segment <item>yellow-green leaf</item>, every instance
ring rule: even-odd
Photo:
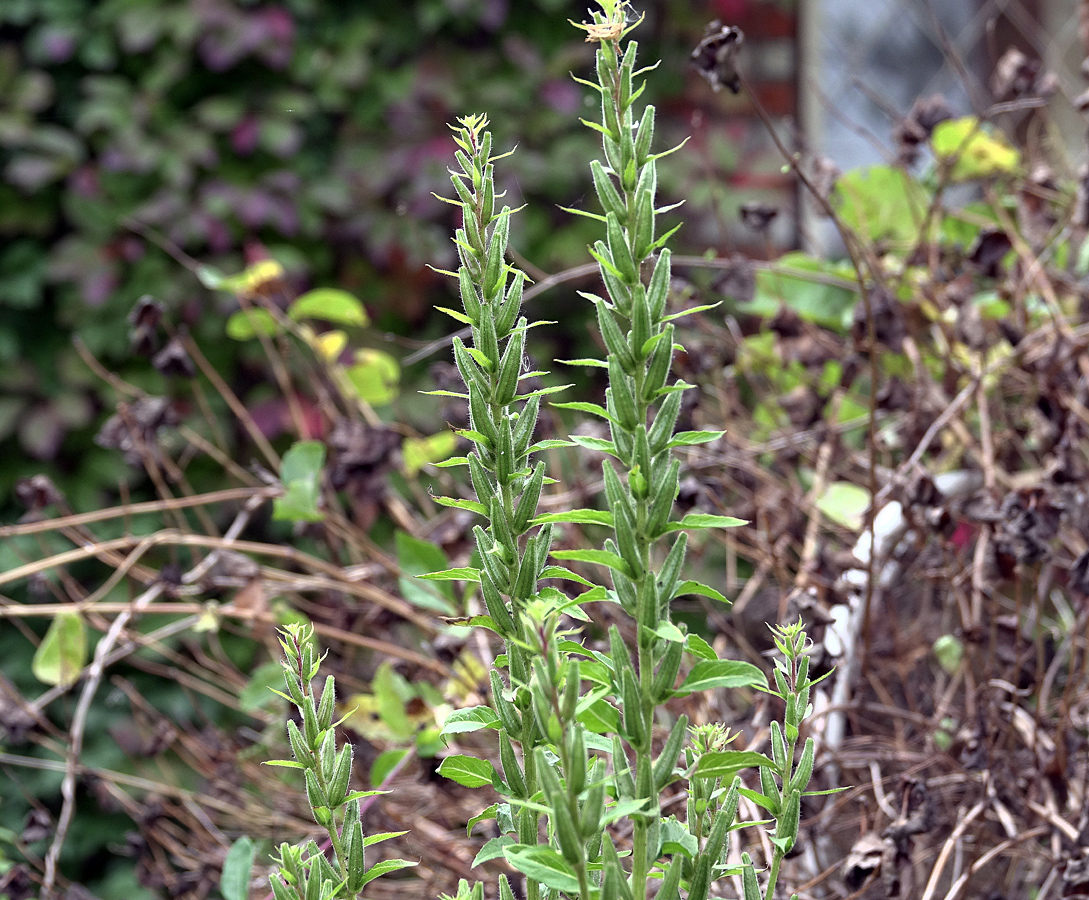
[[[341,325],[362,327],[369,324],[369,318],[361,302],[351,294],[343,290],[332,288],[318,288],[305,293],[292,303],[288,310],[288,315],[296,321],[307,318],[321,320]]]
[[[852,530],[860,530],[863,524],[863,517],[870,501],[869,492],[863,488],[848,482],[836,482],[829,485],[815,502],[816,507],[829,519],[835,523]]]
[[[407,439],[403,442],[402,451],[403,467],[406,475],[412,477],[419,473],[424,466],[444,461],[456,450],[458,438],[452,431],[447,430],[419,439]]]
[[[86,662],[87,654],[87,639],[85,622],[77,612],[60,613],[53,619],[45,636],[34,655],[31,666],[32,673],[40,681],[49,685],[69,686],[77,680]]]
[[[347,369],[346,373],[350,384],[360,398],[372,406],[379,406],[389,404],[397,397],[400,374],[400,366],[393,357],[379,350],[367,348],[357,351],[355,363]]]
[[[259,335],[272,336],[278,334],[281,330],[280,326],[270,312],[262,308],[255,308],[237,311],[228,318],[225,329],[227,336],[235,340],[242,341],[250,340]]]
[[[943,161],[955,160],[950,175],[954,182],[1014,173],[1020,167],[1020,153],[1000,135],[982,127],[976,117],[968,116],[943,122],[934,129],[932,143],[936,156]]]

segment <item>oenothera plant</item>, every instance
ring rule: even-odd
[[[463,117],[454,129],[457,165],[451,176],[463,222],[455,237],[462,310],[444,310],[471,329],[471,345],[455,339],[454,353],[469,410],[469,453],[442,464],[466,467],[476,499],[436,498],[439,503],[473,511],[487,522],[474,528],[478,564],[423,577],[478,582],[486,613],[467,622],[499,634],[505,648],[490,671],[492,705],[459,710],[445,721],[444,736],[485,729],[497,730],[499,764],[459,753],[446,757],[438,770],[464,786],[494,789],[501,797],[468,824],[494,818],[501,835],[486,842],[475,862],[502,858],[525,877],[525,897],[593,900],[706,899],[716,878],[739,875],[746,900],[773,896],[781,861],[797,839],[801,800],[813,768],[813,740],[794,759],[811,687],[801,625],[775,629],[781,656],[772,690],[760,669],[743,661],[719,659],[710,644],[671,619],[671,601],[686,593],[726,600],[715,588],[682,578],[688,529],[744,525],[732,517],[697,514],[672,519],[681,468],[674,449],[715,440],[722,432],[674,432],[686,384],[670,379],[675,333],[667,307],[671,263],[665,235],[656,235],[656,163],[653,106],[636,118],[636,43],[627,41],[626,7],[615,0],[598,0],[601,9],[582,27],[597,44],[597,82],[583,81],[601,96],[601,123],[585,123],[602,134],[604,159],[590,166],[603,213],[583,213],[603,223],[605,236],[590,251],[599,263],[606,296],[592,296],[607,358],[568,361],[608,370],[605,404],[561,403],[556,406],[601,417],[609,426],[610,440],[576,437],[575,443],[606,454],[603,472],[607,510],[583,509],[538,515],[538,503],[549,480],[538,452],[571,443],[533,440],[543,395],[562,388],[522,391],[524,366],[528,320],[520,314],[525,275],[505,262],[512,209],[496,207],[492,138],[484,116]],[[786,713],[771,731],[771,755],[727,748],[732,737],[719,725],[690,726],[683,714],[668,722],[667,700],[717,688],[755,688],[779,696]],[[333,757],[323,770],[316,738],[328,724],[331,708],[305,732],[290,732],[297,762],[307,769],[308,794],[339,861],[347,844],[350,862],[340,877],[354,890],[346,830],[331,823],[339,794],[326,786],[339,765]],[[742,796],[767,811],[772,829],[765,887],[747,853],[730,865],[729,844]],[[590,621],[583,607],[595,601],[616,604],[633,622],[631,644],[615,624],[608,631],[608,653],[580,643],[574,623]],[[603,526],[612,531],[600,549],[552,550],[554,527],[563,524]],[[684,820],[662,814],[660,798],[665,790],[687,792]],[[484,885],[462,882],[456,900],[482,900]],[[549,559],[608,573],[598,584]],[[758,768],[760,789],[744,787],[738,772]],[[583,591],[573,598],[546,582],[562,579]],[[311,869],[330,881],[338,872],[321,859]],[[514,900],[509,881],[500,875],[499,897]],[[285,863],[284,878],[289,888],[300,881]],[[354,836],[358,813],[344,815]],[[632,838],[617,846],[620,830]]]
[[[326,831],[328,839],[322,848],[313,839],[302,845],[282,844],[276,863],[279,871],[270,878],[275,900],[355,900],[368,883],[384,874],[416,864],[400,859],[382,861],[367,869],[365,857],[367,847],[405,832],[383,833],[363,836],[360,801],[381,791],[351,791],[353,745],[346,743],[338,749],[333,718],[336,700],[334,678],[328,675],[319,699],[311,686],[321,663],[311,629],[292,624],[281,631],[281,646],[284,652],[283,668],[287,693],[277,692],[297,708],[302,726],[289,719],[286,729],[294,759],[272,761],[267,764],[300,770],[304,773],[306,795],[316,823]]]
[[[576,443],[608,455],[603,470],[607,508],[535,514],[547,477],[534,453],[562,442],[532,442],[542,396],[548,389],[520,393],[528,321],[519,314],[525,276],[505,262],[512,209],[496,210],[492,142],[485,116],[463,117],[455,128],[457,170],[451,173],[463,225],[455,234],[462,311],[444,310],[471,328],[472,346],[455,339],[453,355],[466,386],[471,452],[445,464],[467,466],[476,500],[437,498],[440,503],[474,511],[488,522],[474,529],[479,566],[442,571],[425,577],[478,581],[487,613],[471,621],[501,635],[506,649],[491,672],[492,706],[458,711],[445,724],[446,736],[484,728],[497,729],[500,770],[486,760],[456,754],[445,759],[439,771],[467,787],[491,786],[504,798],[472,821],[495,818],[502,834],[486,843],[476,862],[502,857],[526,877],[526,898],[574,896],[584,900],[645,900],[655,879],[658,897],[705,900],[713,880],[726,874],[729,839],[742,795],[766,809],[774,821],[768,891],[773,890],[781,859],[796,840],[801,797],[812,769],[814,746],[809,740],[796,767],[794,754],[810,686],[800,626],[776,633],[784,658],[776,673],[777,693],[786,705],[785,725],[773,731],[773,756],[725,749],[730,737],[716,726],[689,729],[686,717],[678,716],[661,741],[654,730],[669,699],[712,688],[767,687],[763,672],[747,662],[720,659],[706,642],[671,620],[672,599],[691,592],[726,601],[717,589],[681,578],[689,529],[744,525],[732,517],[697,514],[671,519],[681,468],[673,449],[715,440],[722,432],[674,432],[686,383],[671,380],[675,316],[667,315],[671,257],[656,229],[656,163],[653,106],[636,119],[636,42],[628,42],[627,8],[616,0],[601,0],[592,22],[580,26],[598,46],[595,82],[582,81],[601,96],[601,122],[585,124],[601,133],[605,158],[590,165],[603,214],[585,213],[603,224],[605,235],[590,251],[599,264],[606,296],[586,295],[595,305],[607,358],[567,361],[608,370],[605,404],[556,403],[607,421],[611,439],[575,438]],[[560,624],[562,615],[587,622],[583,606],[594,601],[617,603],[634,622],[634,643],[628,644],[615,624],[608,632],[609,653],[590,649]],[[603,525],[613,532],[600,549],[551,550],[555,524]],[[661,814],[660,795],[676,781],[687,781],[690,798],[685,822]],[[596,583],[548,561],[586,563],[608,573],[608,583]],[[746,900],[761,896],[756,869],[742,856]],[[631,821],[631,850],[616,847],[611,826],[623,819]],[[743,788],[737,772],[754,765],[760,769],[760,791]],[[563,578],[587,589],[574,598],[541,581]],[[482,888],[465,884],[459,895],[480,897]],[[696,661],[678,687],[686,654]],[[513,897],[506,877],[500,876],[500,897]]]

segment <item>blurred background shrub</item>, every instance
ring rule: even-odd
[[[594,225],[557,209],[585,201],[594,136],[577,121],[589,99],[569,75],[588,66],[593,48],[574,41],[567,20],[586,16],[582,0],[392,0],[247,2],[243,0],[6,0],[0,4],[0,322],[0,504],[10,504],[15,480],[44,469],[59,481],[77,508],[93,508],[126,474],[116,455],[92,443],[96,424],[113,405],[72,347],[77,336],[101,362],[153,393],[163,393],[163,379],[143,363],[129,366],[130,332],[124,321],[139,298],[149,296],[190,332],[208,357],[246,398],[244,347],[224,339],[222,323],[237,301],[200,286],[198,263],[232,273],[267,253],[283,263],[296,288],[334,284],[361,297],[379,328],[396,335],[435,336],[447,325],[430,321],[432,304],[449,290],[426,264],[449,265],[451,212],[431,195],[446,190],[451,141],[445,124],[468,111],[487,110],[501,146],[521,145],[507,171],[508,203],[527,203],[513,246],[534,266],[551,272],[586,261]],[[700,252],[725,240],[738,206],[720,203],[734,171],[744,171],[756,194],[789,194],[758,133],[744,104],[711,93],[686,62],[707,21],[720,15],[749,28],[791,30],[790,2],[658,0],[645,4],[644,59],[664,61],[648,89],[661,105],[662,141],[695,135],[690,152],[670,158],[660,175],[667,200],[689,199],[679,249]],[[584,309],[572,291],[549,293],[549,319]],[[781,90],[766,95],[778,112],[791,112]],[[703,116],[700,102],[721,114]]]

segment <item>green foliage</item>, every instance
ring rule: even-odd
[[[275,519],[297,522],[304,521],[320,521],[323,517],[322,511],[318,508],[321,486],[322,469],[325,461],[326,449],[321,441],[302,441],[293,445],[284,456],[281,469],[281,478],[285,491],[284,496],[275,500],[273,515]]]
[[[499,15],[485,4],[375,0],[346,7],[296,0],[278,4],[192,3],[182,1],[13,0],[0,4],[0,376],[8,389],[0,409],[0,442],[8,445],[0,471],[0,494],[6,499],[15,480],[53,462],[62,487],[83,492],[88,508],[125,475],[90,444],[93,415],[113,399],[87,372],[70,340],[74,334],[105,364],[158,393],[163,388],[132,355],[123,321],[139,298],[150,295],[184,326],[227,379],[246,368],[247,349],[222,343],[222,323],[239,308],[233,296],[209,296],[202,287],[232,288],[216,271],[238,271],[249,251],[264,248],[284,263],[293,282],[343,285],[358,296],[342,326],[361,326],[358,303],[366,302],[389,329],[408,331],[429,312],[425,263],[447,256],[444,227],[430,193],[443,177],[445,154],[433,139],[469,91],[486,91],[493,109],[514,114],[535,106],[539,115],[518,127],[541,136],[573,130],[559,94],[549,103],[536,103],[542,83],[561,86],[572,63],[551,52],[567,41],[553,1],[511,4]],[[390,356],[368,357],[354,364],[351,378],[366,401],[380,405],[396,398]],[[577,168],[552,159],[537,159],[521,182],[531,195],[567,196]],[[532,223],[532,240],[543,258],[570,255],[571,233],[552,228],[547,211]],[[512,54],[478,52],[497,30],[516,41],[531,35],[538,56],[530,65]],[[263,334],[275,334],[265,313],[256,312]],[[232,318],[231,336],[249,336]]]
[[[874,166],[847,172],[837,180],[833,202],[843,225],[869,242],[886,241],[905,243],[915,239],[927,207],[928,197],[917,181],[902,169],[889,166]]]
[[[662,879],[658,897],[705,900],[712,882],[725,873],[729,839],[740,800],[738,770],[754,766],[775,770],[783,787],[769,781],[761,798],[777,820],[773,873],[797,836],[800,797],[812,770],[814,747],[810,739],[796,771],[792,754],[798,726],[809,710],[805,635],[797,628],[776,632],[785,661],[776,669],[776,684],[789,709],[783,727],[790,738],[790,754],[723,751],[729,736],[714,728],[688,732],[686,717],[680,716],[657,754],[651,735],[659,707],[672,697],[720,688],[768,690],[765,675],[749,662],[719,659],[711,647],[671,621],[672,600],[686,591],[726,599],[712,588],[680,579],[689,529],[730,528],[746,524],[736,517],[699,513],[672,519],[680,476],[674,449],[714,442],[722,432],[694,431],[675,434],[685,382],[670,379],[676,329],[667,313],[671,255],[655,220],[657,183],[653,105],[636,118],[636,43],[625,43],[627,4],[603,0],[591,23],[580,25],[597,44],[597,83],[583,81],[601,97],[602,122],[586,124],[601,135],[605,160],[591,166],[606,235],[589,249],[599,264],[607,295],[584,295],[593,302],[607,355],[598,365],[609,373],[604,405],[579,401],[556,405],[605,420],[611,438],[591,445],[609,455],[602,468],[606,510],[577,509],[537,516],[545,466],[533,459],[532,439],[541,401],[535,393],[519,394],[527,319],[519,317],[524,276],[504,260],[512,210],[495,210],[495,155],[486,116],[467,116],[454,129],[459,169],[451,176],[463,223],[454,236],[461,264],[456,273],[464,311],[450,313],[471,327],[472,347],[454,338],[454,356],[466,390],[470,426],[459,433],[473,445],[465,459],[476,501],[442,497],[443,504],[476,512],[488,525],[474,528],[479,566],[451,570],[439,553],[431,561],[430,579],[461,577],[479,586],[488,615],[486,625],[504,638],[506,652],[490,675],[493,707],[466,709],[446,720],[443,737],[484,729],[498,732],[499,770],[488,760],[457,752],[444,758],[438,772],[469,788],[493,787],[508,802],[483,811],[477,819],[496,817],[503,832],[482,848],[476,863],[501,857],[526,877],[526,897],[628,897],[645,900],[651,879]],[[560,613],[589,622],[582,605],[597,601],[617,603],[634,623],[635,640],[628,646],[614,624],[609,631],[609,654],[589,654],[577,640],[578,631],[560,630]],[[555,525],[605,526],[611,534],[600,547],[550,550]],[[686,824],[661,816],[660,792],[678,779],[688,781],[692,799]],[[621,861],[607,828],[629,818],[634,834],[630,863]],[[596,581],[545,563],[556,560],[602,567],[607,576]],[[573,600],[538,581],[559,575],[588,588]],[[686,651],[697,660],[677,686]],[[541,816],[547,819],[547,839],[540,840]],[[512,810],[503,824],[500,807]]]
[[[853,269],[841,262],[828,262],[801,252],[789,252],[780,257],[775,268],[757,272],[754,297],[739,308],[747,314],[771,317],[784,305],[798,314],[802,319],[842,333],[848,330],[858,295],[851,284]],[[806,277],[806,273],[814,273],[831,279],[831,283]],[[897,217],[896,222],[903,222],[902,218]]]
[[[221,871],[220,890],[225,900],[248,900],[250,877],[256,852],[255,845],[249,837],[243,836],[234,842],[228,852]]]
[[[32,669],[34,676],[44,684],[69,686],[75,682],[81,673],[87,659],[87,640],[86,627],[81,614],[74,612],[64,612],[54,617],[33,658]]]
[[[934,153],[941,161],[951,165],[951,177],[953,181],[964,181],[1013,174],[1019,169],[1021,161],[1020,153],[1001,136],[985,126],[974,115],[940,122],[935,128],[932,138]]]
[[[284,652],[283,671],[287,694],[281,694],[298,708],[302,727],[289,720],[287,732],[294,759],[273,761],[268,764],[302,771],[307,798],[316,823],[327,831],[334,858],[331,863],[313,840],[302,846],[281,845],[272,886],[276,900],[311,900],[315,898],[356,898],[369,882],[382,875],[417,864],[400,859],[386,860],[368,868],[365,861],[365,847],[398,835],[390,833],[363,836],[359,800],[382,792],[351,790],[353,747],[349,742],[338,749],[333,718],[336,703],[334,679],[328,676],[319,697],[310,685],[322,662],[316,654],[311,630],[291,625],[281,632],[281,646]],[[224,868],[223,882],[241,891],[238,880],[244,861],[230,859],[231,869]],[[252,846],[246,851],[252,863]],[[248,876],[250,864],[243,865]],[[233,898],[224,890],[226,900]]]

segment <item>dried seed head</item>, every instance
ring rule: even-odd
[[[735,27],[722,25],[720,21],[716,20],[709,24],[705,30],[705,35],[691,55],[692,63],[697,70],[709,83],[716,92],[726,85],[735,94],[740,91],[740,78],[737,68],[737,54],[744,40],[743,32]]]

